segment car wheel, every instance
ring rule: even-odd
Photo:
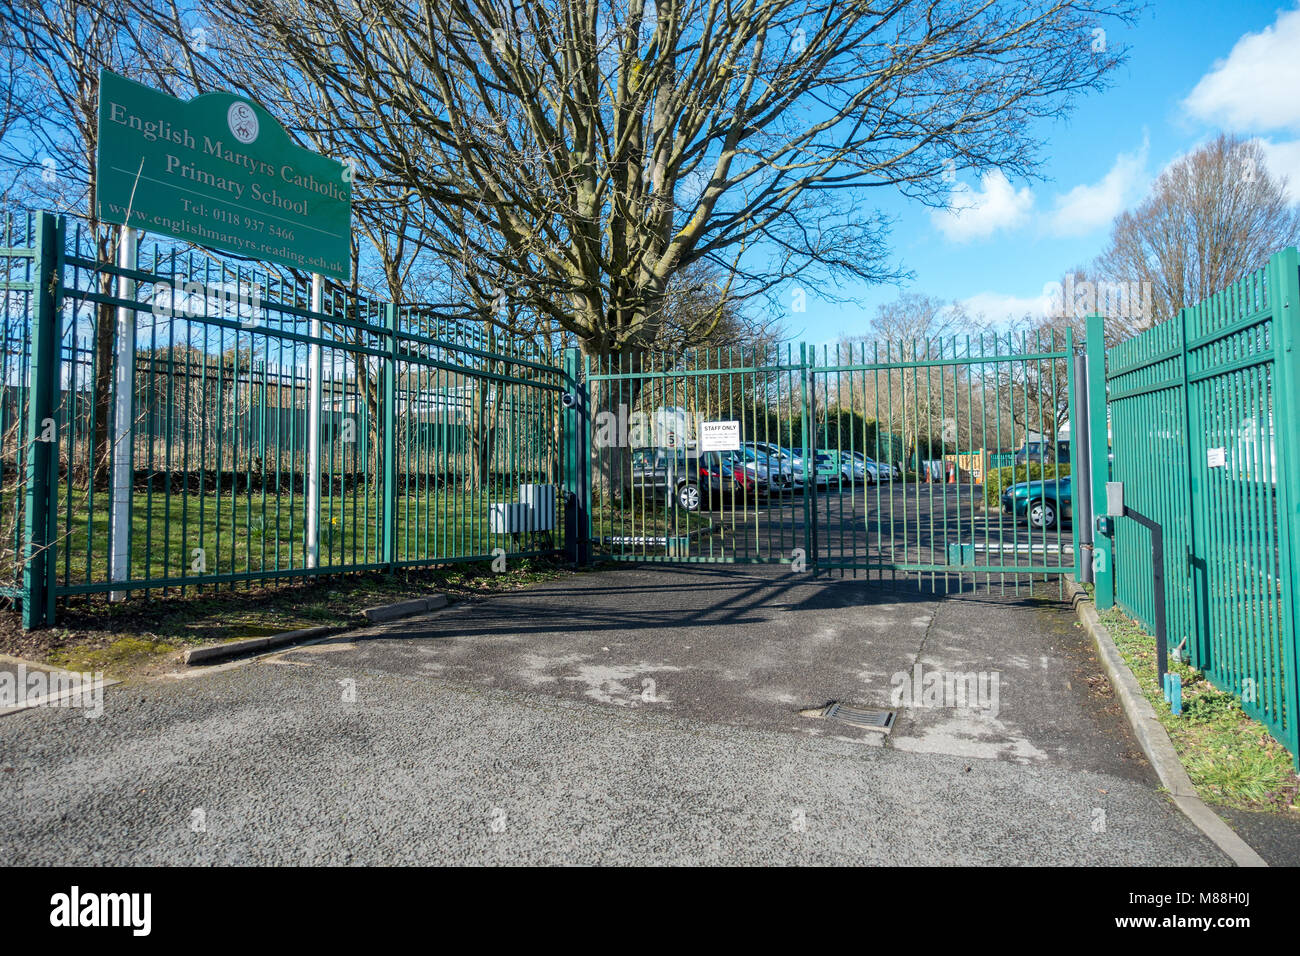
[[[1034,527],[1043,530],[1051,530],[1057,525],[1057,515],[1054,503],[1049,501],[1037,501],[1031,503],[1028,512],[1030,524]]]
[[[681,486],[678,491],[678,501],[682,508],[690,512],[694,512],[699,510],[702,502],[702,496],[699,487],[696,485],[687,483]]]

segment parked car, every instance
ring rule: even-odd
[[[804,471],[802,459],[798,458],[791,449],[769,442],[747,442],[744,446],[765,455],[771,460],[778,462],[783,476],[789,477],[788,485],[791,489],[801,488],[804,482]]]
[[[1069,523],[1072,519],[1072,488],[1070,475],[1064,477],[1024,482],[1011,486],[1002,496],[1002,511],[1018,521],[1026,521],[1033,529],[1050,530],[1063,523]]]
[[[795,470],[790,456],[784,449],[767,443],[747,442],[742,445],[742,450],[751,461],[764,465],[768,472],[768,480],[772,490],[787,491],[795,485]]]
[[[868,469],[862,457],[847,451],[833,449],[818,451],[819,456],[824,455],[830,460],[838,478],[849,483],[857,483],[861,482],[874,483],[877,479],[874,469]]]
[[[1064,440],[1055,442],[1055,450],[1051,441],[1036,441],[1028,442],[1016,453],[1014,461],[1015,465],[1023,465],[1031,463],[1070,464],[1070,442]]]
[[[901,470],[898,466],[885,463],[878,462],[861,452],[854,451],[849,453],[859,467],[855,467],[855,476],[860,479],[865,478],[867,483],[874,484],[882,480],[889,482],[902,477]]]
[[[807,462],[802,447],[793,447],[780,449],[791,465],[795,486],[802,488],[811,475],[816,486],[824,486],[828,483],[831,471],[821,472]]]
[[[854,453],[861,457],[866,465],[875,471],[877,481],[882,479],[886,481],[898,480],[902,478],[902,467],[897,464],[878,462],[861,453]]]
[[[722,499],[727,495],[746,491],[746,482],[736,480],[730,467],[717,452],[698,452],[681,448],[645,447],[632,450],[631,475],[626,477],[623,488],[615,493],[627,500],[636,501],[642,498],[669,501],[687,511],[698,511],[708,503]]]
[[[700,487],[708,492],[701,495],[701,505],[715,505],[725,510],[735,506],[737,502],[758,493],[757,480],[742,468],[738,468],[726,457],[726,453],[708,452],[698,456],[698,471]]]
[[[827,486],[832,479],[837,480],[842,477],[839,465],[824,450],[814,450],[811,456],[811,468],[816,486]],[[794,452],[798,457],[801,465],[805,468],[805,475],[808,469],[807,457],[802,448],[795,448]]]
[[[750,446],[743,445],[738,450],[720,453],[734,471],[742,471],[753,479],[756,490],[760,492],[781,492],[793,485],[793,473],[790,467],[782,465],[779,459],[773,457]]]

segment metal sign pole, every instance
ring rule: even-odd
[[[322,385],[322,348],[318,341],[322,336],[323,289],[324,277],[319,272],[312,275],[310,336],[315,340],[308,346],[308,397],[307,472],[306,481],[307,507],[305,541],[307,568],[316,568],[319,563],[319,538],[321,461],[320,456]]]
[[[136,338],[136,308],[119,304],[116,314],[113,428],[110,445],[112,485],[110,513],[110,580],[114,582],[127,581],[130,576],[130,541],[133,481],[134,424],[133,419],[133,374]],[[124,272],[137,270],[139,230],[124,226],[119,228],[117,264]],[[136,281],[126,274],[118,274],[116,295],[122,301],[134,301]],[[126,596],[125,590],[110,591],[110,601],[123,601]]]

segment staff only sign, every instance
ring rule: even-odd
[[[99,219],[345,280],[350,279],[351,176],[346,165],[293,144],[281,125],[260,105],[229,93],[215,92],[185,102],[105,70],[100,75],[97,166]]]

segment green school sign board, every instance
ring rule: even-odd
[[[346,165],[293,144],[281,125],[261,105],[228,93],[208,93],[185,102],[107,71],[100,72],[97,167],[97,212],[102,221],[138,228],[260,260],[271,261],[347,281],[350,277],[351,177]]]

